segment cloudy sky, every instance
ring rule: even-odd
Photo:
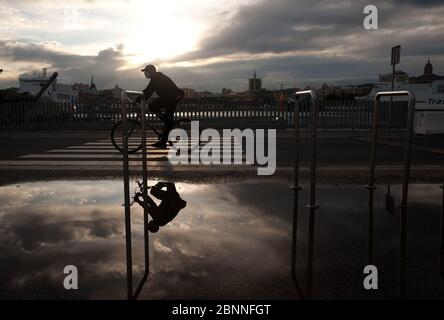
[[[154,63],[160,70],[173,77],[179,86],[219,91],[225,86],[239,91],[246,89],[248,77],[256,70],[267,88],[278,88],[282,82],[286,87],[323,83],[357,83],[375,80],[379,73],[390,72],[390,46],[402,44],[401,69],[413,75],[421,74],[426,60],[431,58],[435,73],[444,74],[444,47],[443,43],[444,25],[444,2],[440,0],[396,0],[392,1],[312,0],[192,0],[188,1],[154,0],[85,0],[63,1],[33,0],[0,0],[0,67],[5,70],[0,76],[0,88],[17,84],[17,75],[44,67],[60,73],[59,82],[88,82],[94,74],[98,88],[108,88],[118,84],[124,88],[141,89],[147,84],[139,70],[145,63]],[[364,15],[363,10],[367,4],[377,5],[379,15],[379,29],[367,31],[363,26]]]

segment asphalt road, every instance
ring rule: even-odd
[[[35,131],[9,132],[2,131],[0,135],[0,183],[4,184],[15,180],[61,178],[66,177],[93,178],[107,176],[120,176],[122,169],[120,154],[113,149],[109,140],[109,131]],[[319,168],[336,168],[338,176],[349,175],[345,169],[353,168],[366,172],[369,161],[370,142],[368,132],[332,132],[319,131],[318,136],[318,155],[317,160]],[[151,173],[174,177],[176,172],[181,171],[181,176],[208,177],[235,177],[256,175],[256,169],[250,165],[237,166],[171,166],[165,155],[153,150],[149,162]],[[433,176],[439,181],[444,157],[444,137],[424,137],[418,136],[414,138],[412,157],[412,169],[418,168],[432,167],[433,171],[417,173],[417,178],[427,175]],[[395,132],[380,135],[377,150],[377,165],[400,169],[403,162],[404,132]],[[290,177],[293,160],[293,131],[284,130],[277,133],[277,172]],[[308,132],[301,132],[300,165],[305,169],[309,166],[311,141]],[[132,167],[140,170],[140,165],[136,164]]]

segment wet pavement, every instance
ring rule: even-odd
[[[217,183],[176,183],[176,189],[187,204],[172,221],[150,236],[151,273],[139,299],[301,299],[290,277],[292,204],[293,194],[287,181],[248,180],[239,182]],[[0,186],[0,298],[32,298],[81,299],[126,298],[126,268],[122,182],[117,180],[52,181]],[[399,215],[397,210],[391,214],[384,210],[385,187],[378,187],[375,194],[375,264],[379,270],[380,290],[363,290],[363,269],[367,262],[368,235],[367,190],[360,185],[320,185],[318,189],[318,209],[314,231],[313,286],[313,298],[326,299],[356,299],[395,298],[399,296]],[[440,275],[440,227],[442,192],[438,185],[410,185],[407,234],[406,298],[444,298],[444,282]],[[307,216],[307,189],[305,184],[300,196],[299,231],[297,273],[302,291],[306,288]],[[142,208],[133,204],[132,209],[134,286],[143,272],[143,227]],[[79,270],[79,290],[65,290],[63,286],[63,267],[74,264]],[[400,186],[396,185],[392,187],[396,205],[399,201]],[[131,191],[137,188],[132,180]]]

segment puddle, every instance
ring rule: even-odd
[[[207,184],[176,183],[175,187],[186,205],[173,220],[154,234],[150,234],[151,271],[149,279],[140,295],[141,299],[299,299],[290,276],[292,194],[287,181],[245,181],[241,183]],[[126,269],[122,181],[62,181],[29,183],[0,187],[0,298],[52,298],[71,299],[126,298]],[[367,190],[361,186],[325,186],[318,187],[318,203],[321,207],[316,214],[313,280],[313,297],[327,299],[360,298],[365,299],[395,297],[399,294],[399,216],[397,207],[392,215],[384,210],[385,187],[379,187],[375,193],[375,264],[378,268],[380,283],[384,290],[367,291],[363,289],[363,268],[367,264],[368,242]],[[412,185],[410,189],[407,236],[407,296],[423,298],[443,298],[443,281],[439,276],[440,224],[442,190],[436,185]],[[136,204],[132,208],[134,287],[143,272],[143,221],[141,208]],[[298,278],[304,289],[307,245],[307,187],[300,194],[298,258]],[[79,273],[79,290],[65,290],[63,286],[63,268],[67,265],[76,265]],[[399,201],[400,187],[392,186],[396,205]],[[136,184],[132,181],[131,190],[135,190]]]

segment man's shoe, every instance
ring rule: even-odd
[[[160,149],[167,149],[166,143],[164,142],[159,141],[155,143],[150,146]]]

